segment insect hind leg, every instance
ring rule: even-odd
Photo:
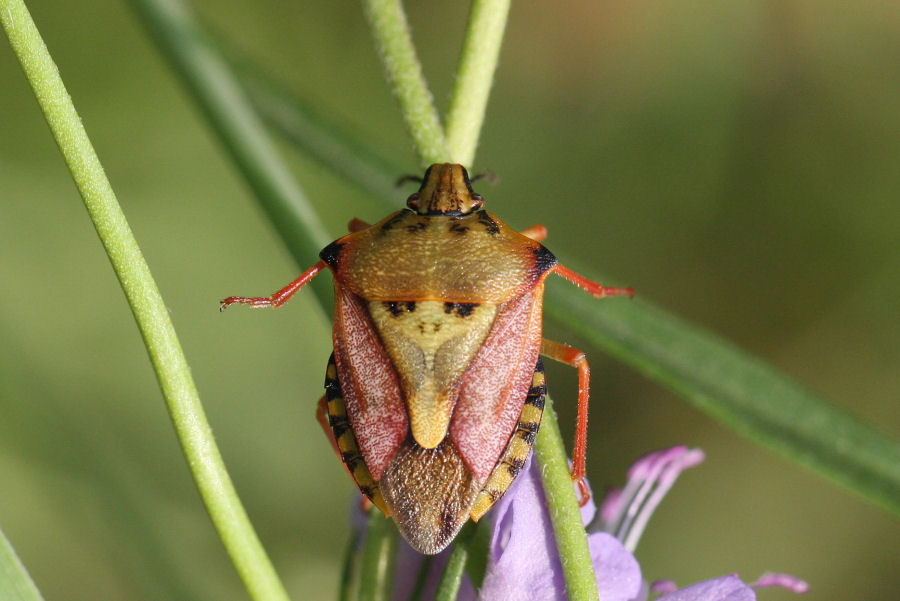
[[[573,447],[571,476],[574,483],[579,487],[579,504],[583,506],[590,500],[590,492],[585,480],[586,472],[586,445],[589,396],[590,370],[584,352],[565,344],[543,339],[540,354],[578,369],[578,406],[575,441]]]

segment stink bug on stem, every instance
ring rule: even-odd
[[[319,415],[334,446],[362,493],[387,516],[391,516],[410,545],[425,555],[444,550],[468,519],[478,521],[507,490],[528,458],[540,424],[546,389],[540,354],[578,368],[579,383],[578,413],[572,472],[584,502],[589,496],[584,482],[589,370],[583,352],[563,344],[542,339],[542,303],[545,278],[554,272],[596,297],[633,294],[633,289],[604,287],[564,268],[541,242],[547,230],[539,225],[519,233],[482,208],[485,200],[473,191],[466,168],[455,164],[434,164],[426,171],[419,190],[408,198],[407,207],[371,226],[353,219],[349,233],[320,251],[320,261],[287,286],[269,297],[230,297],[221,302],[222,309],[234,304],[277,308],[326,267],[333,272],[335,303],[332,354],[327,367],[324,396],[319,402]]]

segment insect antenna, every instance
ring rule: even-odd
[[[473,183],[483,179],[487,181],[492,184],[497,184],[500,178],[494,173],[490,171],[485,171],[473,176],[469,181]]]
[[[420,184],[423,182],[423,178],[420,176],[408,174],[402,176],[395,181],[395,187],[399,187],[406,183],[411,181],[416,182]]]

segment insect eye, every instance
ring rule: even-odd
[[[408,197],[407,202],[407,206],[412,209],[418,209],[420,197],[418,193],[413,193]]]

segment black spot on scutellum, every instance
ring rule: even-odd
[[[479,306],[477,303],[464,303],[444,302],[444,309],[445,313],[450,314],[454,313],[459,317],[464,318],[470,316],[475,309]]]

